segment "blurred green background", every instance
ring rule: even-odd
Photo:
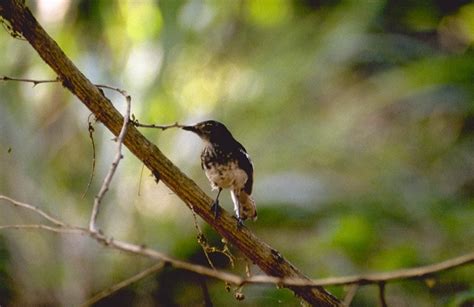
[[[474,3],[462,0],[341,1],[335,0],[261,0],[117,1],[37,0],[27,2],[42,25],[86,76],[96,83],[120,87],[132,95],[134,116],[144,123],[191,123],[210,118],[224,122],[252,156],[255,167],[254,196],[258,205],[259,221],[246,225],[312,278],[318,278],[384,271],[433,263],[473,251],[474,242]],[[95,126],[97,164],[93,183],[86,197],[82,199],[91,171],[92,149],[87,130],[88,110],[60,85],[0,82],[0,193],[45,209],[69,223],[86,226],[94,198],[116,152],[112,136],[100,123]],[[35,231],[7,230],[0,231],[0,306],[73,306],[150,265],[150,260],[107,249],[84,237]],[[195,263],[207,264],[196,238],[192,213],[161,183],[157,186],[153,179],[136,158],[127,151],[100,213],[99,226],[112,237],[138,243]],[[298,306],[301,302],[288,290],[267,286],[245,286],[245,300],[238,302],[222,283],[168,268],[105,299],[96,306],[203,306],[202,283],[206,283],[215,306]],[[470,266],[439,274],[431,286],[421,281],[391,282],[385,290],[389,306],[472,306],[474,299],[474,268]],[[213,197],[198,160],[202,144],[196,136],[181,130],[166,131],[142,130],[176,164]],[[0,75],[39,79],[56,77],[26,42],[11,37],[5,29],[0,32]],[[0,225],[38,223],[39,217],[1,202]],[[366,286],[358,291],[352,306],[375,306],[379,303],[376,286]],[[223,255],[212,256],[218,267],[244,275],[246,260],[233,248],[237,261],[233,270]],[[209,241],[220,248],[220,238],[199,220]],[[123,97],[106,90],[118,109],[124,110]],[[342,299],[347,289],[335,286],[329,290]],[[227,192],[221,203],[229,212],[232,206]]]

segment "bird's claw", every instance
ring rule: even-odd
[[[235,218],[237,219],[237,228],[239,229],[243,227],[244,225],[244,224],[243,220],[239,217]]]
[[[214,201],[211,207],[211,210],[214,214],[214,218],[216,218],[217,219],[219,215],[219,201],[217,200],[215,201]]]

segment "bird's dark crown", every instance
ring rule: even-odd
[[[232,135],[225,125],[217,121],[213,120],[208,120],[196,124],[191,126],[183,126],[182,128],[185,130],[191,131],[197,134],[204,140],[208,141],[212,143],[219,143],[229,141],[234,139]]]

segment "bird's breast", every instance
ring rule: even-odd
[[[223,164],[215,162],[209,162],[204,164],[205,173],[210,182],[218,187],[223,188],[229,188],[231,187],[239,189],[243,188],[248,179],[247,173],[238,167],[237,161],[229,161]]]

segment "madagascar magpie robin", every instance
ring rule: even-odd
[[[213,189],[218,189],[218,194],[211,208],[217,219],[219,210],[219,196],[223,188],[229,188],[234,205],[234,209],[239,226],[243,225],[243,221],[249,218],[253,220],[257,219],[256,204],[251,196],[253,181],[253,165],[244,147],[234,138],[229,130],[221,123],[213,120],[209,120],[190,126],[182,126],[182,129],[196,133],[204,142],[205,146],[201,154],[201,166],[205,173]]]

